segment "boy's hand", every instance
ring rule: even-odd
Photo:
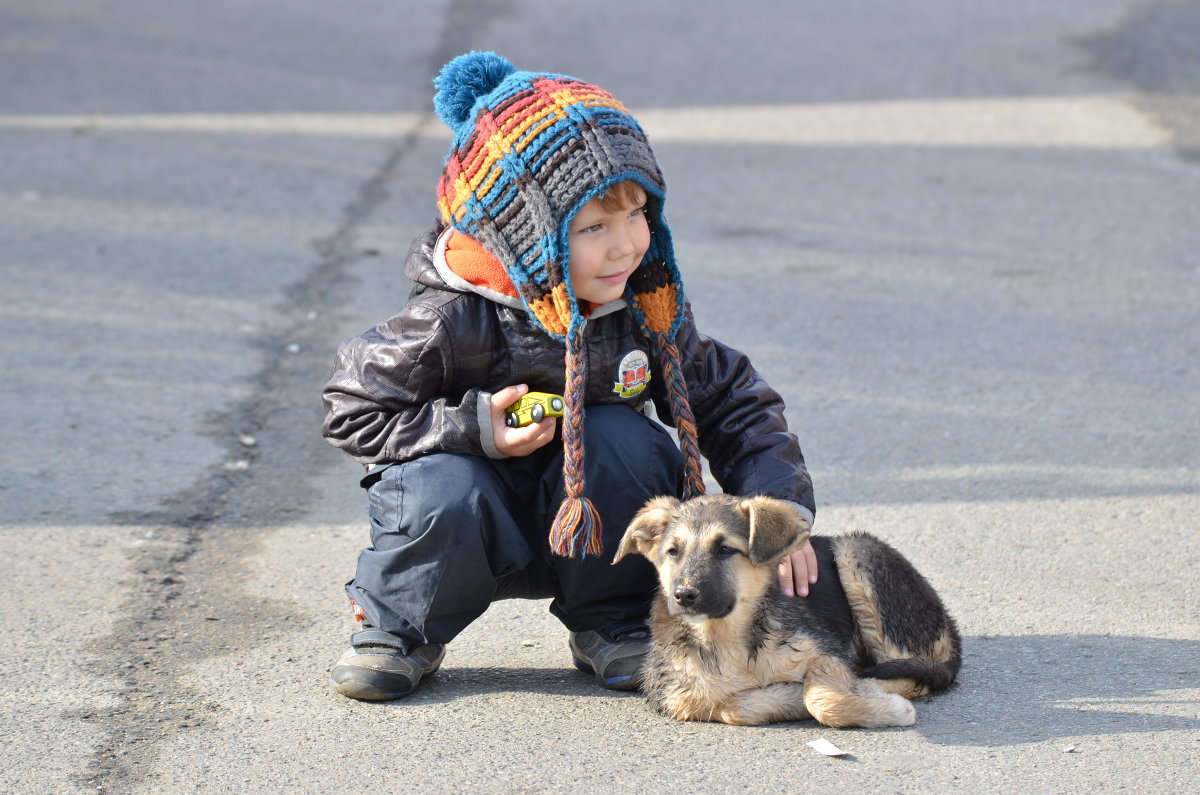
[[[530,391],[527,385],[521,384],[506,387],[491,395],[490,406],[493,439],[498,450],[508,456],[519,457],[527,455],[544,446],[554,438],[556,427],[556,418],[548,416],[539,422],[518,428],[509,428],[505,422],[505,409]]]
[[[808,596],[809,586],[817,581],[817,561],[811,542],[807,542],[802,548],[784,558],[779,565],[779,579],[784,595],[789,596],[798,595],[802,597]]]

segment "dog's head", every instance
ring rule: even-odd
[[[695,621],[728,616],[742,600],[756,600],[775,576],[779,559],[804,544],[809,535],[810,524],[790,504],[767,497],[739,498],[727,495],[712,495],[683,502],[670,497],[658,497],[648,502],[635,516],[620,543],[614,564],[628,554],[642,554],[657,568],[663,596],[671,614]]]

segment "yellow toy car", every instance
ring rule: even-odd
[[[539,422],[547,416],[563,417],[564,403],[562,396],[548,393],[536,392],[530,392],[508,407],[505,414],[505,422],[508,427],[516,428]]]

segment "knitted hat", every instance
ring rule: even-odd
[[[565,500],[550,530],[551,549],[560,556],[595,555],[602,553],[599,516],[583,492],[583,429],[586,374],[582,351],[588,304],[583,309],[569,280],[569,232],[572,219],[589,200],[602,196],[617,182],[634,181],[648,194],[647,217],[653,234],[645,258],[627,281],[626,298],[637,324],[657,353],[671,397],[672,413],[687,463],[687,491],[692,495],[704,492],[694,423],[674,337],[683,319],[684,293],[663,213],[664,179],[639,123],[605,90],[564,75],[519,71],[509,61],[491,52],[471,52],[450,61],[436,78],[435,111],[455,134],[437,189],[441,220],[477,241],[503,265],[535,324],[566,345],[566,379],[563,430]]]

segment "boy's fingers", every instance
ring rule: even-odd
[[[491,395],[490,402],[493,408],[497,408],[503,410],[513,403],[528,391],[528,387],[523,384],[507,386]]]
[[[803,551],[807,565],[808,581],[811,584],[816,583],[818,576],[818,567],[816,555],[811,543],[811,541],[804,546]]]
[[[519,444],[526,444],[534,441],[543,434],[544,429],[541,423],[532,423],[530,424],[510,431],[511,437]]]
[[[790,556],[785,556],[779,565],[779,576],[781,588],[785,596],[794,596],[793,585],[792,568]]]
[[[529,442],[536,443],[536,447],[540,447],[552,439],[555,431],[555,422],[554,418],[547,417],[537,423],[534,423],[521,430],[530,431]]]
[[[505,428],[502,432],[509,448],[517,455],[524,455],[543,446],[553,438],[555,422],[553,418],[548,417],[537,423],[518,428]]]
[[[809,592],[809,584],[812,580],[811,571],[807,555],[802,551],[798,551],[787,556],[781,561],[779,574],[781,587],[785,596],[807,597]]]
[[[808,594],[808,578],[807,561],[805,555],[801,552],[791,554],[793,572],[794,588],[797,595],[805,598]]]

